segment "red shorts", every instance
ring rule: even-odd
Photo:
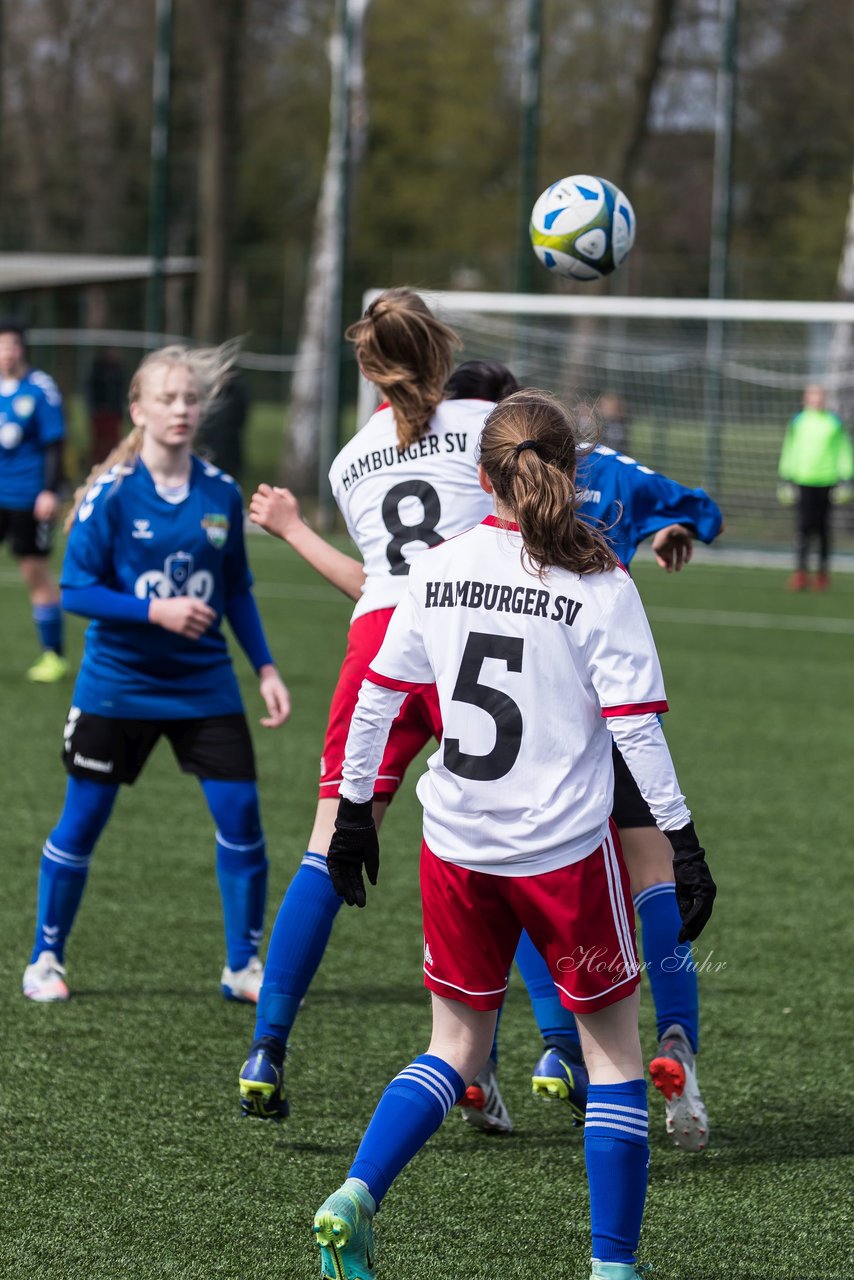
[[[337,797],[341,781],[346,742],[359,691],[372,661],[381,647],[394,609],[386,608],[371,611],[358,617],[350,627],[346,651],[332,700],[321,762],[320,797]],[[432,738],[441,740],[442,728],[437,691],[434,685],[408,694],[392,725],[374,791],[375,795],[391,798],[401,784],[407,767]]]
[[[625,998],[640,982],[634,931],[634,915],[628,877],[614,827],[602,845],[579,862],[537,876],[500,876],[469,870],[437,858],[426,845],[422,845],[421,878],[425,948],[425,985],[434,992],[482,1011],[500,1008],[506,991],[509,971],[523,928],[546,960],[564,1006],[576,1013],[592,1013]]]

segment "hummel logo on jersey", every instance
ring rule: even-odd
[[[135,519],[133,522],[134,527],[131,536],[136,539],[150,539],[154,537],[154,533],[150,528],[150,521],[146,519]]]
[[[431,952],[428,944],[425,940],[424,949],[424,961],[426,965],[433,966],[433,960]]]

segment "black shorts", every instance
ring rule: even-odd
[[[612,744],[612,751],[615,780],[612,818],[617,828],[655,827],[656,823],[646,802],[641,794],[634,778],[615,744]]]
[[[182,770],[203,779],[230,781],[256,781],[256,773],[253,746],[245,714],[239,714],[191,719],[162,720],[115,719],[84,712],[72,706],[65,726],[62,759],[68,774],[73,777],[111,783],[133,785],[160,737],[166,737]]]
[[[49,555],[53,546],[54,523],[50,521],[37,521],[31,510],[18,510],[0,507],[0,543],[8,538],[11,554],[17,558],[34,556],[45,557]]]

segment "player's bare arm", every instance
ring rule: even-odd
[[[291,701],[289,692],[274,664],[267,664],[259,669],[259,691],[267,709],[268,714],[260,720],[261,727],[276,728],[287,722],[291,711]]]
[[[261,484],[251,500],[249,510],[251,520],[268,532],[282,539],[328,581],[352,600],[359,600],[365,579],[364,569],[360,561],[338,550],[308,526],[302,516],[298,501],[289,489]]]
[[[694,536],[693,530],[684,525],[674,524],[657,531],[652,540],[652,548],[658,565],[668,573],[680,571],[692,559]]]
[[[55,492],[45,489],[37,495],[33,508],[33,513],[37,521],[51,521],[55,518],[59,504],[59,500]]]

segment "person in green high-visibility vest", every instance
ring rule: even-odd
[[[854,474],[854,453],[849,435],[838,416],[826,409],[824,388],[817,383],[805,387],[802,410],[789,423],[783,443],[778,470],[780,479],[779,497],[783,503],[797,504],[796,523],[796,568],[788,583],[789,590],[803,591],[809,586],[808,561],[810,545],[814,537],[818,542],[818,569],[810,585],[817,591],[826,590],[829,584],[830,528],[831,503],[849,502],[851,495],[851,481]]]

